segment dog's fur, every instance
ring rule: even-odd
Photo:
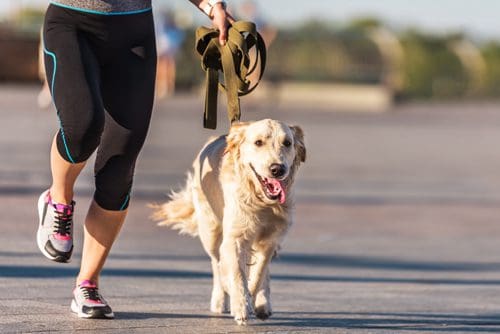
[[[213,288],[210,308],[212,312],[222,313],[227,311],[227,297],[230,297],[230,310],[238,324],[246,324],[250,313],[254,311],[257,318],[266,319],[271,315],[270,288],[268,264],[278,249],[283,237],[292,223],[293,185],[297,169],[306,157],[303,132],[299,126],[290,126],[278,121],[268,119],[255,122],[241,122],[233,125],[228,135],[210,139],[199,154],[193,165],[194,171],[188,175],[184,190],[173,194],[169,202],[157,206],[153,218],[160,221],[159,225],[166,225],[179,230],[181,234],[199,236],[206,251],[211,258],[213,274]],[[282,166],[283,175],[273,174],[272,166]]]

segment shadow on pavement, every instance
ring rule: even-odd
[[[442,278],[371,277],[349,276],[314,275],[294,274],[276,274],[271,276],[273,280],[284,281],[326,282],[370,283],[413,284],[426,284],[430,285],[437,284],[460,285],[479,285],[483,286],[500,285],[500,280],[492,279],[464,279]],[[110,268],[103,271],[103,276],[140,277],[175,278],[192,279],[212,279],[212,274],[208,272],[184,270],[176,270],[128,268]],[[74,267],[70,267],[28,266],[6,265],[0,265],[0,274],[2,277],[19,278],[47,278],[70,277],[76,276],[78,269]]]
[[[133,253],[129,254],[123,253],[114,253],[109,256],[109,259],[122,260],[149,260],[172,261],[210,261],[210,258],[206,255],[190,255],[168,254],[139,254]],[[40,252],[22,252],[4,251],[0,251],[0,257],[6,257],[13,258],[17,257],[22,258],[42,258]],[[81,258],[81,253],[75,251],[73,254],[74,257]]]
[[[486,263],[464,262],[439,262],[417,261],[402,260],[391,258],[360,256],[342,255],[307,254],[289,253],[285,253],[279,255],[275,261],[279,263],[296,264],[315,267],[319,266],[323,267],[352,268],[384,270],[411,271],[500,271],[500,263]]]
[[[186,314],[170,313],[148,312],[116,312],[115,314],[117,319],[124,320],[136,320],[159,319],[227,319],[231,316],[224,316],[213,314],[214,315],[202,314]]]
[[[485,332],[497,333],[500,332],[500,314],[482,315],[449,314],[401,313],[377,313],[319,312],[278,312],[269,322],[256,324],[257,326],[282,327],[303,327],[349,329],[361,329],[384,330],[437,332],[472,332],[476,333]]]
[[[460,262],[438,262],[407,260],[383,257],[319,254],[283,253],[273,260],[276,264],[287,264],[313,267],[367,269],[395,271],[443,272],[487,272],[500,271],[500,263]],[[174,261],[209,261],[209,257],[205,255],[154,254],[138,254],[116,253],[110,255],[110,259],[121,260],[141,260]],[[22,258],[33,257],[40,257],[40,253],[34,252],[22,252],[0,251],[0,257],[18,257]],[[75,253],[76,257],[82,254]]]

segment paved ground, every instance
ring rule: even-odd
[[[46,260],[38,253],[34,240],[36,228],[35,198],[49,183],[47,152],[51,134],[56,125],[54,113],[35,110],[36,91],[34,87],[0,86],[0,211],[0,332],[164,333],[281,332],[367,333],[436,332],[463,333],[500,332],[500,150],[500,103],[415,104],[402,106],[383,114],[349,114],[254,100],[245,102],[244,119],[273,117],[302,125],[307,135],[308,159],[299,175],[296,223],[285,241],[281,257],[271,265],[275,316],[265,322],[254,320],[248,328],[238,327],[229,316],[214,316],[207,312],[211,282],[209,263],[198,241],[155,226],[148,218],[147,202],[162,200],[169,189],[180,185],[184,174],[200,145],[212,132],[201,128],[201,100],[188,96],[180,97],[158,104],[148,140],[141,156],[130,216],[108,262],[102,280],[102,289],[114,308],[117,318],[112,321],[82,321],[69,313],[70,294],[80,255],[77,250],[72,264],[58,265]],[[89,203],[92,186],[90,165],[77,185],[77,223],[81,223],[84,209]],[[81,246],[81,225],[77,225],[77,242]]]

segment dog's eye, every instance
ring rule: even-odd
[[[263,145],[263,141],[259,139],[260,140],[256,140],[255,143],[256,146],[261,147]]]
[[[284,146],[286,147],[290,147],[292,143],[291,142],[290,140],[286,139],[285,140],[283,143]]]

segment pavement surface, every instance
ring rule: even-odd
[[[139,161],[130,214],[103,272],[101,290],[115,311],[116,320],[81,320],[69,312],[71,293],[80,258],[82,223],[93,189],[92,163],[87,167],[77,183],[76,250],[71,264],[52,263],[39,254],[35,241],[37,221],[35,204],[38,196],[49,184],[48,154],[51,137],[57,126],[54,110],[42,111],[36,108],[37,87],[0,86],[0,268],[0,333],[296,333],[499,333],[500,326],[500,103],[418,103],[399,106],[384,113],[346,113],[262,99],[243,100],[243,119],[248,120],[270,117],[301,125],[306,133],[308,160],[298,173],[296,221],[283,245],[281,256],[271,266],[274,315],[267,321],[252,320],[247,327],[237,326],[229,315],[213,315],[208,310],[211,285],[210,265],[199,241],[156,226],[149,218],[148,202],[163,202],[169,190],[180,186],[193,158],[208,136],[225,132],[228,124],[220,111],[220,129],[214,132],[202,129],[202,100],[195,96],[178,96],[157,104],[149,136]]]

